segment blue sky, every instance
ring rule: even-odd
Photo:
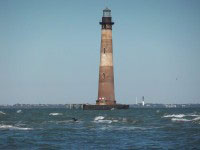
[[[140,100],[143,95],[146,102],[161,103],[200,103],[200,0],[128,0],[124,1],[120,0],[87,0],[83,1],[79,0],[34,0],[30,1],[24,0],[0,0],[0,104],[31,103],[94,103],[97,98],[98,84],[98,71],[100,51],[101,28],[99,22],[102,16],[102,11],[107,5],[112,11],[113,20],[115,23],[113,30],[113,41],[114,59],[115,87],[116,99],[118,103],[135,103],[135,96]]]

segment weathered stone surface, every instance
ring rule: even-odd
[[[99,79],[98,94],[98,98],[96,102],[97,105],[115,105],[116,103],[115,99],[114,86],[114,79],[113,62],[113,58],[112,39],[112,27],[109,26],[112,26],[111,22],[108,21],[112,19],[113,18],[109,18],[107,22],[102,22],[101,39],[100,59],[99,74]],[[102,20],[106,20],[105,18],[103,19],[102,17]]]

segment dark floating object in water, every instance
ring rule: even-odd
[[[78,119],[77,119],[73,117],[72,120],[76,122]]]

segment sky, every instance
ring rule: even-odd
[[[102,16],[102,10],[107,7],[111,9],[113,20],[115,23],[113,27],[113,48],[114,62],[115,84],[115,96],[118,103],[134,104],[137,96],[139,103],[144,95],[146,103],[200,103],[200,0],[92,0],[29,0],[0,0],[0,104],[14,104],[18,103],[33,104],[55,104],[78,103],[95,103],[98,92],[98,75],[100,59],[100,51],[101,29],[99,22]]]

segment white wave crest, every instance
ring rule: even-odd
[[[182,118],[186,116],[187,115],[181,114],[173,114],[171,115],[166,115],[162,117],[167,118],[174,118],[172,117],[178,118]]]
[[[94,118],[94,122],[97,123],[108,123],[109,124],[113,122],[112,120],[104,120],[105,117],[101,116],[98,116]],[[115,119],[115,121],[116,121],[116,120]]]
[[[187,122],[192,121],[187,119],[181,118],[172,118],[171,120],[174,122]]]
[[[200,116],[200,115],[192,114],[186,116],[189,116],[196,117]]]
[[[112,123],[112,120],[97,120],[99,121],[95,121],[95,123],[108,123],[108,124]]]
[[[94,118],[94,121],[102,120],[106,117],[100,116],[98,116]]]
[[[18,127],[10,125],[0,125],[0,129],[4,129],[15,130],[34,130],[32,128],[28,128]]]
[[[7,114],[2,111],[0,111],[0,114],[4,115]]]
[[[118,120],[111,120],[114,122],[118,122]]]
[[[15,112],[20,113],[22,112],[22,110],[18,110]]]
[[[194,121],[196,121],[200,120],[200,117],[197,117],[192,120]]]
[[[62,115],[64,114],[60,113],[50,113],[49,115],[53,116]]]

